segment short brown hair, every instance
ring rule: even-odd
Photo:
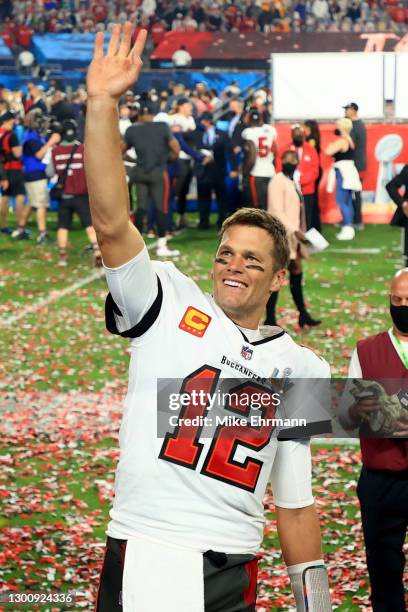
[[[281,156],[282,161],[283,161],[290,156],[295,157],[295,158],[297,161],[298,164],[299,162],[299,157],[296,151],[292,149],[288,149],[284,151]]]
[[[284,226],[280,220],[262,209],[250,208],[240,208],[223,222],[222,226],[219,233],[219,241],[220,243],[226,230],[235,225],[259,227],[265,230],[271,236],[273,243],[272,255],[273,257],[275,270],[283,269],[288,267],[290,258],[290,252],[287,234]]]

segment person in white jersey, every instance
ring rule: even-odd
[[[200,428],[182,427],[160,438],[157,431],[157,379],[181,379],[185,390],[203,386],[212,393],[220,378],[238,378],[246,371],[248,386],[291,371],[295,377],[329,377],[329,365],[307,348],[299,346],[280,328],[258,329],[269,294],[283,284],[289,253],[285,230],[281,223],[266,212],[243,208],[224,222],[212,272],[213,296],[204,294],[196,283],[167,262],[152,262],[142,238],[128,217],[128,193],[121,156],[117,106],[120,96],[136,82],[142,66],[140,58],[147,34],[142,29],[131,49],[132,24],[114,26],[107,53],[103,55],[103,32],[96,35],[94,58],[87,73],[88,101],[85,144],[85,161],[93,221],[102,253],[110,292],[106,305],[107,328],[130,339],[131,357],[128,388],[120,434],[120,458],[116,474],[115,495],[96,606],[97,612],[256,612],[257,555],[263,536],[263,495],[270,478],[276,506],[279,536],[298,610],[331,610],[327,576],[321,553],[320,530],[311,489],[311,459],[308,441],[278,441],[270,426],[258,428],[249,440],[250,427],[236,436],[231,453],[221,441],[226,431],[223,427],[213,439],[200,438]],[[205,412],[206,404],[197,408]]]
[[[267,193],[269,181],[275,174],[274,160],[277,154],[277,133],[275,128],[271,125],[263,123],[262,114],[258,109],[252,109],[249,113],[249,127],[242,131],[243,148],[250,143],[250,149],[248,153],[253,163],[252,167],[245,168],[244,163],[243,178],[244,204],[249,205],[266,210],[267,206]]]
[[[187,198],[189,192],[190,184],[192,177],[192,157],[181,149],[178,160],[179,166],[179,173],[175,185],[175,194],[177,198],[177,207],[179,215],[179,219],[178,228],[180,229],[188,227],[186,216]],[[168,118],[168,122],[171,128],[178,126],[182,129],[183,135],[189,132],[193,133],[196,129],[196,124],[193,115],[193,106],[189,98],[181,97],[177,101],[175,114],[169,114]],[[191,145],[190,140],[187,144]]]

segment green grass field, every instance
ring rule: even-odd
[[[128,359],[126,341],[109,335],[104,329],[104,300],[107,292],[104,278],[95,274],[90,255],[84,251],[87,239],[78,226],[70,234],[69,267],[57,268],[57,245],[37,246],[35,228],[32,241],[15,242],[0,234],[0,463],[0,590],[41,591],[75,590],[80,592],[73,610],[90,610],[96,592],[117,456],[117,433],[120,421],[120,402],[126,387]],[[315,349],[331,363],[333,374],[344,375],[355,340],[388,327],[388,280],[401,265],[399,230],[384,226],[369,226],[351,243],[335,243],[336,228],[326,227],[324,233],[332,244],[327,251],[305,263],[305,294],[311,314],[324,320],[321,327],[304,333],[299,330],[288,288],[282,290],[278,305],[278,320],[297,340]],[[368,610],[368,591],[358,506],[354,490],[361,462],[356,446],[314,447],[315,492],[321,520],[325,555],[328,562],[335,609],[342,610]],[[265,500],[267,520],[260,575],[259,610],[287,610],[293,605],[275,531],[270,493]],[[172,244],[182,252],[178,265],[205,289],[210,290],[208,274],[216,243],[216,231],[187,230],[173,239]],[[60,607],[24,605],[23,610],[56,610]],[[55,219],[51,214],[50,229],[54,236]],[[13,608],[0,605],[0,610]]]

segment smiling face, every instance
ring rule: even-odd
[[[214,300],[222,309],[236,324],[249,329],[257,329],[271,292],[279,290],[284,282],[285,269],[276,270],[273,254],[273,239],[267,231],[260,227],[236,224],[229,227],[225,230],[218,248],[212,272]]]

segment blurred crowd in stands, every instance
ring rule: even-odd
[[[137,218],[140,182],[136,174],[163,159],[164,167],[159,169],[160,182],[166,175],[164,189],[166,200],[166,227],[168,234],[187,225],[188,198],[197,199],[199,215],[199,228],[209,228],[212,194],[216,196],[219,226],[227,215],[244,205],[266,208],[268,183],[279,168],[281,154],[290,147],[298,156],[297,180],[305,200],[306,226],[320,228],[318,189],[320,177],[320,134],[316,120],[293,125],[291,141],[277,143],[277,133],[271,122],[272,102],[270,92],[266,87],[247,92],[243,100],[237,82],[233,81],[222,91],[211,89],[203,81],[190,90],[180,83],[171,82],[161,90],[152,89],[139,95],[130,90],[119,101],[119,129],[123,142],[124,161],[129,183],[131,206]],[[47,91],[29,81],[26,93],[6,90],[0,83],[0,159],[6,172],[2,177],[3,196],[1,200],[0,231],[17,239],[26,239],[30,237],[26,227],[30,207],[37,210],[38,242],[47,242],[46,211],[50,205],[49,180],[57,173],[51,159],[61,142],[68,147],[63,153],[64,162],[60,167],[69,177],[73,173],[66,167],[73,147],[83,142],[86,110],[86,91],[84,85],[73,91],[65,91],[61,83],[52,80]],[[167,145],[157,144],[154,123],[163,123],[168,131],[163,142],[174,141],[173,149],[167,151]],[[17,205],[16,227],[10,227],[8,211],[10,204],[9,197],[15,198]],[[151,233],[155,226],[154,201],[153,212],[147,216],[147,226],[139,229]],[[149,136],[140,138],[131,130],[142,123]],[[41,192],[33,192],[32,180],[41,181]],[[81,149],[76,153],[74,168],[82,164]],[[147,201],[155,199],[154,186],[151,194],[146,196]],[[80,187],[85,186],[85,179],[80,177]],[[87,194],[66,193],[68,197]],[[72,134],[67,140],[66,129]],[[152,142],[153,150],[147,150]]]
[[[405,33],[408,20],[408,9],[405,0],[212,0],[96,0],[92,1],[74,0],[18,0],[14,2],[6,0],[0,4],[1,35],[6,45],[15,50],[29,49],[32,33],[94,32],[100,29],[110,29],[114,23],[130,20],[150,29],[153,42],[157,46],[167,31],[255,32],[313,32],[317,31],[340,32],[386,32]]]

